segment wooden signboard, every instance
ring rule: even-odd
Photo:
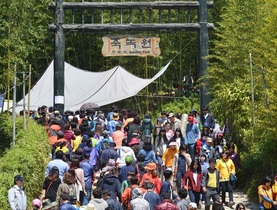
[[[158,37],[146,37],[124,36],[106,36],[101,39],[103,40],[102,55],[106,57],[111,56],[140,56],[144,57],[145,56],[152,56],[156,57],[160,55],[160,50],[159,46],[160,38]]]

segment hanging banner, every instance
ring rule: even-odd
[[[4,109],[5,98],[5,94],[0,94],[0,108],[2,113],[3,107]]]
[[[104,57],[113,56],[142,56],[140,57],[148,56],[152,56],[156,57],[159,56],[161,52],[159,46],[160,38],[158,37],[145,37],[125,36],[106,36],[102,38],[103,41],[102,54]]]

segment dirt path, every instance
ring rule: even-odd
[[[242,203],[246,206],[246,210],[257,210],[259,209],[258,204],[257,204],[250,202],[246,194],[241,193],[243,192],[238,191],[234,191],[234,200],[236,204],[238,203]],[[226,207],[226,209],[231,209],[227,207]]]

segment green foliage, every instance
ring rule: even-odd
[[[1,209],[9,209],[7,198],[9,188],[13,186],[13,177],[18,174],[22,174],[25,178],[24,188],[27,195],[28,203],[30,208],[32,199],[39,196],[41,192],[42,186],[44,179],[44,173],[46,166],[49,161],[48,157],[50,150],[48,139],[44,128],[37,124],[33,120],[29,120],[28,123],[27,129],[25,132],[20,126],[17,130],[17,136],[16,145],[6,152],[0,159],[0,170],[1,172],[0,181],[2,184],[0,190],[0,203]],[[4,122],[7,128],[11,128],[12,122],[11,118],[7,118]],[[23,125],[23,119],[18,117],[17,122],[18,124]],[[10,134],[13,131],[10,129]]]
[[[1,157],[5,150],[10,148],[12,141],[12,123],[6,123],[9,122],[10,116],[6,114],[1,114],[0,117],[0,157]]]
[[[239,173],[239,186],[243,187],[253,200],[257,200],[257,187],[266,175],[274,175],[276,172],[277,163],[274,159],[274,155],[277,151],[277,143],[275,138],[277,131],[274,125],[276,121],[276,105],[277,100],[276,95],[277,90],[276,81],[276,77],[277,65],[276,60],[277,38],[276,32],[277,30],[276,10],[277,2],[273,0],[268,1],[258,0],[251,0],[247,1],[239,0],[230,0],[225,2],[225,6],[221,7],[224,11],[220,17],[220,21],[216,30],[216,38],[213,42],[214,47],[211,49],[210,64],[208,71],[207,78],[210,82],[210,92],[213,96],[213,100],[210,105],[215,116],[222,120],[228,117],[233,137],[238,146],[241,153],[242,165],[242,169]],[[250,84],[250,64],[249,53],[252,53],[252,67],[254,88],[253,93]],[[254,103],[252,108],[252,93],[254,97]]]
[[[185,97],[181,99],[175,99],[171,100],[167,103],[162,104],[161,106],[161,110],[156,110],[153,112],[152,113],[154,119],[158,118],[160,115],[161,111],[172,112],[176,114],[179,113],[186,114],[184,113],[189,113],[192,108],[199,110],[199,105],[198,100],[199,99],[194,96],[189,97],[191,98],[185,98]]]

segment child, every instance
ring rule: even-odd
[[[128,172],[130,172],[131,171],[135,173],[135,168],[131,165],[133,161],[133,160],[132,156],[128,155],[125,157],[125,161],[126,165],[120,168],[119,174],[118,176],[119,180],[121,183],[126,180],[127,180]]]
[[[155,207],[161,203],[161,200],[159,195],[154,192],[154,184],[150,182],[149,182],[147,183],[146,183],[145,187],[147,191],[143,196],[143,197],[147,202],[148,200],[149,206],[150,204],[150,210],[155,210]]]
[[[172,168],[173,164],[174,156],[178,151],[177,147],[176,149],[177,143],[173,141],[169,144],[169,148],[167,149],[166,150],[162,157],[162,163],[163,161],[162,165],[166,166],[166,168]]]
[[[172,184],[173,174],[171,170],[167,169],[168,170],[165,170],[163,174],[165,179],[165,181],[163,181],[162,186],[160,192],[160,197],[162,201],[162,196],[164,192],[170,193],[170,199],[175,200],[177,197],[177,195],[175,195],[172,188]]]
[[[131,186],[131,184],[130,180],[132,176],[135,176],[135,173],[133,171],[129,171],[128,174],[127,179],[128,177],[128,179],[122,182],[121,189],[121,193],[123,193],[126,188]]]

